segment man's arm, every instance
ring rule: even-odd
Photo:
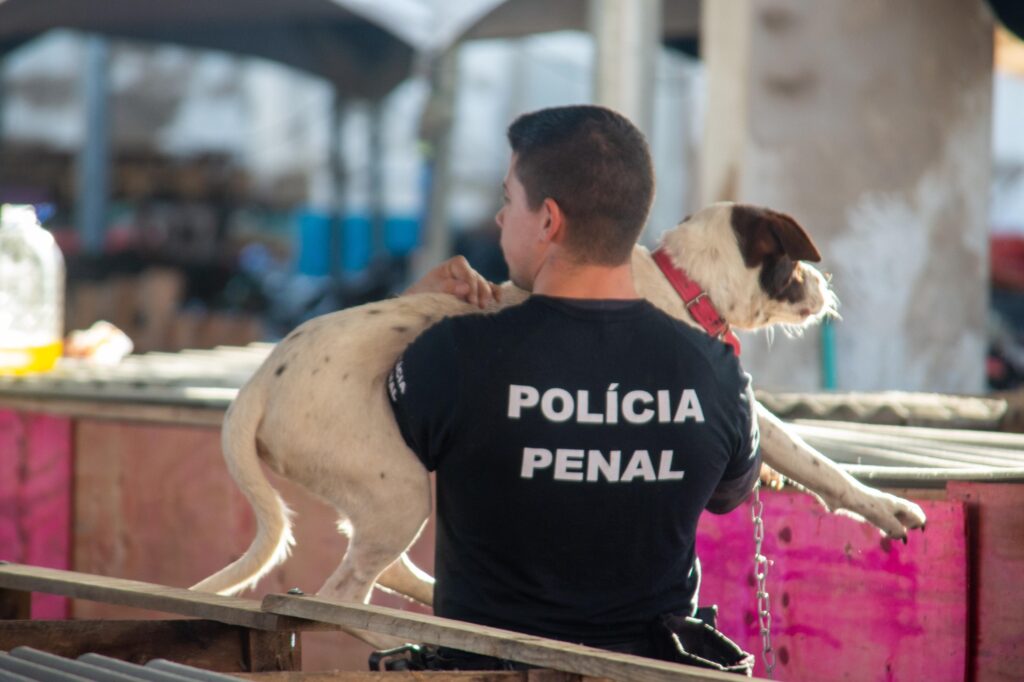
[[[476,306],[483,308],[493,300],[500,300],[500,292],[499,285],[491,283],[472,268],[464,256],[458,255],[443,262],[434,268],[409,287],[402,295],[422,293],[447,293]]]
[[[429,471],[436,469],[454,431],[458,414],[459,380],[456,345],[449,319],[445,320],[426,330],[407,348],[387,377],[386,390],[397,424],[406,443]]]
[[[736,363],[740,376],[738,389],[732,399],[733,405],[727,405],[727,414],[736,415],[736,446],[721,480],[705,509],[713,513],[723,514],[733,510],[743,502],[755,485],[759,476],[761,467],[760,437],[758,423],[755,414],[755,402],[750,383],[750,377],[739,369]]]

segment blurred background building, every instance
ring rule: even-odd
[[[68,258],[68,330],[107,318],[128,332],[142,352],[276,339],[310,316],[395,293],[429,266],[458,251],[493,280],[505,277],[493,222],[508,154],[503,130],[517,114],[546,106],[593,101],[612,104],[634,118],[651,138],[659,189],[644,243],[706,203],[724,199],[764,204],[792,214],[816,237],[842,303],[843,318],[798,340],[745,338],[745,364],[764,389],[908,389],[974,393],[1016,385],[1024,374],[1024,245],[1024,72],[1021,41],[1002,24],[1021,31],[1018,10],[982,0],[901,3],[795,3],[761,0],[701,3],[696,0],[535,2],[531,0],[226,2],[199,11],[188,3],[165,3],[159,11],[113,2],[90,12],[70,0],[5,0],[0,6],[0,201],[39,205]]]

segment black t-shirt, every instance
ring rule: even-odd
[[[406,351],[388,378],[388,392],[398,424],[408,445],[437,476],[436,615],[596,646],[641,639],[651,619],[662,613],[693,612],[699,580],[694,544],[697,519],[704,508],[721,514],[737,506],[751,489],[759,468],[758,435],[749,380],[728,346],[668,316],[645,301],[579,301],[534,295],[522,304],[494,314],[448,318],[424,332]]]

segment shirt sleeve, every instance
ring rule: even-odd
[[[406,443],[430,471],[436,470],[454,431],[459,388],[456,344],[450,320],[444,320],[424,332],[407,348],[387,377],[385,390],[401,433]]]
[[[738,388],[730,398],[735,404],[726,406],[737,416],[736,446],[719,483],[706,507],[712,513],[723,514],[733,510],[744,500],[753,488],[760,474],[761,456],[759,445],[759,431],[754,408],[755,403],[749,375],[739,370],[740,379]]]

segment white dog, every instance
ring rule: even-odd
[[[255,511],[259,528],[255,540],[241,558],[192,588],[229,595],[251,586],[287,556],[292,540],[289,509],[266,479],[259,462],[334,504],[350,537],[347,554],[317,594],[341,601],[365,602],[375,583],[428,605],[432,602],[433,580],[410,562],[405,553],[422,529],[431,511],[429,476],[400,434],[385,393],[386,377],[407,345],[425,329],[445,316],[480,313],[480,309],[446,294],[414,294],[328,314],[305,323],[282,341],[239,393],[225,416],[221,443],[229,470]],[[637,246],[631,261],[638,293],[670,315],[699,327],[690,312],[701,318],[718,311],[727,323],[710,331],[734,341],[728,328],[755,329],[772,325],[805,326],[834,311],[836,303],[824,277],[804,260],[819,261],[819,253],[802,228],[788,216],[756,207],[720,203],[703,210],[664,235],[658,260],[670,262],[666,273],[648,250]],[[908,529],[924,525],[925,517],[918,505],[861,485],[787,429],[783,423],[758,404],[763,459],[769,466],[818,495],[827,507],[860,515],[892,537],[905,537]],[[703,294],[688,307],[670,281],[678,269],[703,286]],[[490,311],[521,302],[528,294],[506,283]]]

